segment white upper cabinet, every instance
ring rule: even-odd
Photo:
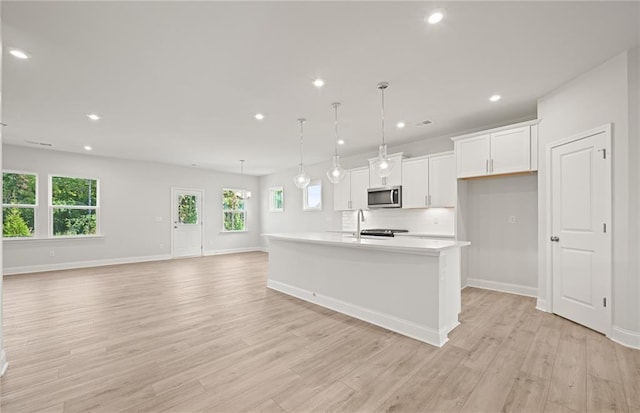
[[[429,207],[454,207],[456,202],[457,184],[455,170],[454,154],[446,154],[448,155],[433,156],[429,158]]]
[[[406,160],[402,163],[403,186],[402,191],[402,204],[403,208],[423,208],[428,206],[429,173],[427,157],[422,159]]]
[[[448,207],[454,207],[457,187],[455,172],[455,168],[454,157],[452,153],[444,153],[414,159],[404,160],[402,165],[403,187],[403,208]]]
[[[345,179],[341,182],[333,185],[334,189],[334,210],[338,211],[343,210],[350,210],[365,209],[367,206],[367,189],[369,185],[369,169],[365,167],[347,171]]]
[[[368,195],[367,190],[369,187],[369,169],[365,167],[365,168],[356,169],[351,171],[351,206],[353,210],[362,209],[367,209],[367,199]]]
[[[371,165],[376,158],[369,159],[370,168],[369,169],[369,187],[372,188],[389,187],[402,185],[403,181],[402,172],[402,164],[404,157],[403,153],[389,154],[389,158],[393,163],[393,165],[390,176],[386,178],[381,178],[375,174]]]
[[[484,175],[489,174],[490,142],[490,135],[482,135],[458,141],[455,141],[454,148],[456,154],[457,172],[457,177],[460,178]]]
[[[460,178],[517,173],[537,170],[537,120],[468,135],[453,138],[456,161],[456,176]]]
[[[494,174],[500,174],[518,172],[531,170],[530,164],[531,160],[530,151],[530,128],[528,126],[491,134],[491,159],[490,171]]]

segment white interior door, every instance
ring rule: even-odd
[[[610,127],[605,127],[583,134],[572,141],[550,148],[551,214],[551,261],[553,298],[552,307],[554,313],[606,334],[610,328],[611,258],[610,214],[611,194]]]
[[[173,188],[172,191],[172,257],[179,257],[198,256],[202,255],[202,232],[203,224],[202,191]]]

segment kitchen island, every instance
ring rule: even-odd
[[[269,241],[269,270],[267,287],[284,293],[337,311],[436,346],[442,346],[448,341],[447,334],[458,325],[458,315],[461,309],[460,274],[460,248],[470,244],[461,241],[393,237],[381,239],[355,239],[353,235],[330,233],[290,233],[286,234],[265,234]]]

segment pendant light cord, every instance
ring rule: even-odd
[[[386,85],[384,86],[380,86],[381,92],[381,115],[382,135],[382,145],[386,144],[385,143],[385,128],[384,109],[385,105],[384,104],[384,92],[387,86]]]
[[[341,104],[336,102],[337,103],[333,103],[335,116],[334,118],[335,120],[335,126],[334,124],[335,130],[334,152],[334,153],[336,157],[338,154],[338,108]]]
[[[305,121],[305,119],[299,119],[300,125],[300,164],[302,167],[303,163],[303,125]]]

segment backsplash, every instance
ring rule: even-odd
[[[381,209],[364,211],[365,221],[361,224],[361,228],[377,228],[406,229],[412,232],[426,233],[434,235],[454,235],[454,229],[455,209],[451,208],[404,209]],[[342,230],[351,231],[355,231],[357,225],[355,211],[344,211],[342,214]]]

